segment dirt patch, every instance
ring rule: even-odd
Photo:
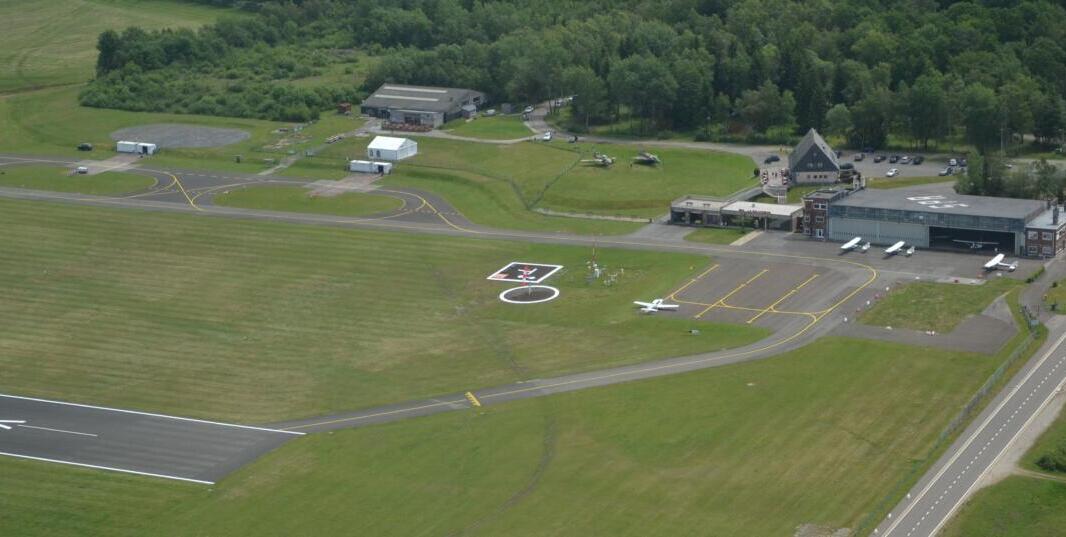
[[[353,174],[343,179],[335,181],[324,180],[311,183],[308,187],[311,191],[309,196],[316,197],[333,197],[352,192],[368,192],[376,189],[374,182],[382,177],[379,175],[363,174]]]
[[[161,148],[192,148],[221,147],[242,141],[250,137],[250,133],[242,130],[179,124],[150,124],[121,129],[111,133],[111,138],[116,141],[121,140],[154,143]]]
[[[835,529],[829,527],[812,524],[804,524],[797,527],[794,537],[850,537],[853,532],[848,528],[839,528]]]

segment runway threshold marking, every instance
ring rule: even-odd
[[[768,269],[762,269],[760,272],[735,288],[724,296],[714,303],[708,306],[693,318],[699,318],[715,307],[723,305],[728,298],[745,288],[750,284],[770,270]]]
[[[777,300],[765,308],[759,311],[760,312],[745,322],[746,324],[750,324],[764,315],[769,312],[774,312],[777,305],[789,298],[820,275],[816,273],[802,283],[789,291]]]

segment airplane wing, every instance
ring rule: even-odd
[[[633,303],[638,306],[640,306],[644,308],[650,308],[654,309],[656,307],[655,305],[651,303],[638,301],[634,301]]]
[[[861,237],[856,237],[843,244],[841,247],[842,250],[849,250],[855,248],[861,241]]]
[[[657,309],[662,310],[675,310],[679,309],[679,305],[673,304],[661,304],[657,306]]]
[[[885,250],[886,253],[893,253],[897,252],[902,249],[905,244],[902,240],[892,245]]]

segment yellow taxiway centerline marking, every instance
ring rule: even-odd
[[[775,302],[763,309],[759,311],[759,313],[748,320],[745,324],[750,324],[768,312],[776,311],[774,308],[779,304],[790,297],[819,276],[819,274],[814,274],[798,286],[789,291]]]
[[[682,301],[675,296],[680,293],[690,286],[698,281],[711,272],[719,268],[720,264],[714,264],[703,272],[689,281],[666,297],[675,301]]]
[[[695,316],[695,318],[699,318],[713,308],[724,304],[724,301],[747,286],[770,270],[768,269],[763,269],[757,274],[735,288],[716,302],[705,309]]]

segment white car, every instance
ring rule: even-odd
[[[524,107],[523,113],[524,113],[528,114],[533,112],[534,111],[534,107],[531,105]]]
[[[908,164],[910,161],[910,157],[908,156],[902,156],[900,160],[900,163],[903,164]]]
[[[896,168],[892,168],[886,173],[886,177],[895,177],[899,175],[899,170]]]
[[[88,174],[89,170],[86,166],[80,166],[76,167],[75,172],[78,174]]]
[[[546,142],[550,142],[552,140],[553,136],[553,131],[549,130],[543,133],[542,140]]]
[[[953,167],[958,165],[957,160],[958,159],[952,158],[950,160],[949,158],[948,165],[952,167]]]

